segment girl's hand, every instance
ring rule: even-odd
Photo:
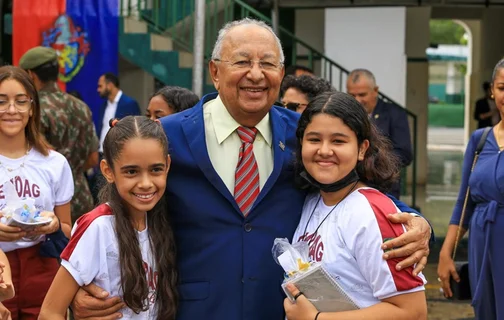
[[[46,211],[42,211],[44,212],[41,212],[40,216],[45,217],[52,218],[52,220],[49,224],[42,226],[37,227],[32,231],[28,232],[27,236],[31,237],[33,236],[49,234],[56,232],[60,227],[59,218],[53,213],[55,212]]]
[[[317,314],[319,312],[308,299],[301,293],[293,304],[288,297],[284,301],[284,307],[286,314],[288,320],[313,320]],[[300,292],[293,284],[288,284],[287,287],[288,291],[292,294],[295,298]]]
[[[22,229],[18,227],[16,227],[8,226],[2,223],[0,223],[0,241],[7,242],[9,242],[16,241],[26,236],[26,232],[22,231]],[[0,213],[0,217],[4,217],[1,211]]]
[[[1,262],[0,263],[0,284],[4,283],[3,282],[3,274],[5,266],[5,264]]]
[[[13,298],[15,294],[14,288],[12,283],[1,283],[0,286],[0,301],[2,301]]]
[[[0,301],[3,301],[11,298],[14,297],[14,288],[12,284],[13,283],[5,283],[3,277],[3,276],[5,265],[4,263],[0,262]]]
[[[0,320],[12,320],[10,311],[1,303],[0,304]]]

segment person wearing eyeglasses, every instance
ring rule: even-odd
[[[20,67],[28,72],[34,83],[40,97],[41,113],[41,129],[46,139],[55,150],[64,155],[70,164],[75,182],[75,196],[72,201],[71,209],[72,221],[75,222],[81,215],[92,210],[94,205],[93,198],[85,174],[86,170],[92,168],[98,164],[98,138],[93,125],[91,112],[88,106],[82,101],[60,90],[57,84],[59,69],[57,53],[51,48],[39,46],[29,50],[20,58]]]
[[[176,320],[206,319],[213,320],[284,319],[283,296],[280,286],[283,276],[282,268],[275,263],[270,251],[276,237],[291,239],[299,222],[306,192],[295,187],[294,180],[293,156],[296,145],[296,126],[300,116],[284,108],[272,106],[278,96],[284,73],[284,56],[280,40],[269,26],[263,22],[246,18],[225,25],[219,32],[209,64],[209,73],[217,92],[204,96],[196,106],[171,116],[163,117],[160,121],[170,141],[171,166],[164,197],[171,206],[166,215],[172,221],[177,250],[178,283],[179,301]],[[123,307],[116,297],[107,298],[102,289],[92,285],[84,288],[75,295],[72,307],[75,319],[111,319],[120,316],[116,311]],[[411,250],[407,253],[399,248],[386,254],[400,256],[413,254],[409,261],[403,259],[402,268],[418,261],[417,267],[426,263],[426,241],[429,237],[430,229],[425,219],[403,215],[413,226],[401,239]],[[407,212],[412,209],[402,207]]]
[[[331,84],[324,79],[308,75],[302,75],[298,77],[292,75],[288,75],[283,80],[281,87],[282,104],[288,109],[301,114],[306,108],[309,102],[323,92],[332,91],[336,91],[331,85]]]
[[[40,131],[41,108],[35,86],[28,74],[18,67],[4,66],[0,68],[0,245],[0,250],[6,253],[11,268],[12,282],[16,292],[14,298],[3,301],[3,305],[10,311],[12,319],[36,320],[44,298],[59,267],[58,256],[48,257],[46,249],[48,244],[54,243],[54,237],[62,232],[62,237],[70,237],[71,225],[70,205],[74,192],[74,184],[71,169],[67,160],[63,155],[53,150]],[[41,215],[51,219],[49,224],[27,231],[8,224],[6,209],[16,197],[33,199],[35,208],[41,211]],[[0,315],[6,315],[0,304]]]

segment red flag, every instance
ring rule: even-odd
[[[66,9],[66,0],[13,0],[13,64],[17,66],[22,55],[31,48],[42,45],[43,41],[43,33],[52,28],[56,20],[60,15],[65,13]]]

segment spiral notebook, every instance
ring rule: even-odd
[[[288,291],[285,286],[290,283],[293,283],[316,308],[321,312],[338,312],[356,310],[360,308],[355,303],[339,284],[335,279],[334,280],[320,262],[311,266],[308,271],[299,274],[295,277],[291,279],[287,279],[282,285],[284,291],[291,301],[295,301]]]

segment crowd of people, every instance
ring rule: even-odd
[[[280,40],[266,23],[248,18],[226,24],[219,32],[209,65],[209,73],[217,92],[200,98],[186,88],[164,87],[151,96],[143,116],[136,101],[122,92],[117,75],[106,73],[98,81],[98,92],[104,101],[95,127],[87,104],[59,89],[57,83],[57,55],[51,48],[35,47],[23,55],[19,67],[0,67],[0,172],[0,212],[7,207],[6,190],[13,187],[21,198],[34,198],[36,208],[49,224],[25,230],[0,220],[0,319],[66,319],[70,309],[73,319],[273,319],[308,320],[347,319],[427,319],[424,270],[433,233],[427,220],[399,200],[399,171],[413,160],[409,129],[405,111],[378,98],[376,79],[370,71],[358,68],[349,74],[346,93],[339,92],[304,66],[284,67],[285,60]],[[288,238],[292,243],[307,242],[311,260],[324,263],[332,278],[339,280],[359,309],[345,312],[321,312],[294,286],[288,287],[296,302],[286,299],[280,287],[284,274],[270,253],[276,238]],[[481,247],[498,238],[498,232],[486,233],[486,221],[498,222],[498,188],[482,188],[491,173],[479,165],[472,180],[464,166],[465,183],[474,184],[470,210],[483,210],[488,217],[474,224],[482,230],[475,244]],[[498,262],[473,251],[472,285],[490,281],[486,269],[495,279]],[[449,257],[456,230],[451,226],[444,245],[445,259],[440,262],[440,276],[447,295],[451,292],[444,286],[455,270]],[[499,111],[504,94],[504,62],[494,72],[492,91]],[[487,148],[499,148],[500,130],[496,125],[494,140],[486,145],[479,164],[492,162],[497,169],[498,155]],[[495,285],[494,302],[482,299],[484,314],[495,314],[499,292]],[[484,254],[493,255],[495,249],[488,247]],[[488,294],[482,283],[479,296]],[[451,223],[457,222],[458,204]]]

